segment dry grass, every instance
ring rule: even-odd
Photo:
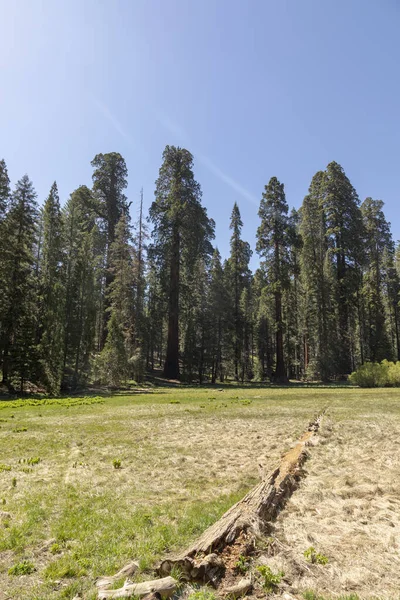
[[[164,553],[186,545],[246,492],[259,478],[261,469],[269,471],[303,428],[316,409],[315,400],[307,395],[299,403],[294,390],[243,389],[232,387],[221,391],[202,389],[159,390],[152,394],[106,398],[103,404],[58,403],[54,405],[1,404],[0,453],[2,462],[12,470],[0,472],[0,498],[5,500],[4,510],[10,512],[11,518],[0,526],[0,598],[21,598],[40,599],[71,598],[78,592],[85,592],[89,599],[95,576],[112,574],[132,558],[140,559],[142,574]],[[36,571],[20,577],[9,575],[8,569],[25,561],[33,564]],[[30,466],[25,461],[31,457],[40,458],[40,463]],[[121,468],[113,468],[114,460],[120,461]]]
[[[400,393],[395,390],[363,390],[348,388],[311,388],[285,389],[228,387],[223,390],[186,388],[105,398],[103,403],[83,404],[78,401],[41,405],[0,403],[0,501],[6,501],[0,508],[10,516],[0,516],[0,600],[11,599],[47,600],[70,599],[80,592],[88,600],[94,599],[93,584],[96,576],[113,574],[132,559],[139,559],[143,578],[157,559],[169,552],[184,548],[258,480],[262,472],[269,472],[303,432],[308,421],[325,406],[330,406],[306,467],[308,473],[275,524],[276,552],[266,560],[275,572],[283,568],[286,585],[298,599],[307,589],[326,599],[356,593],[362,598],[399,598],[400,581]],[[303,553],[311,546],[330,560],[327,565],[308,564]],[[24,568],[29,563],[37,570],[20,576],[8,574],[10,567]],[[40,462],[28,464],[28,458],[40,458]],[[122,468],[114,468],[113,461],[120,461]]]
[[[385,390],[362,390],[356,398],[352,392],[346,404],[334,401],[321,428],[318,445],[311,448],[311,458],[306,467],[308,473],[299,490],[295,493],[276,523],[275,536],[283,544],[271,562],[284,570],[294,592],[300,593],[310,589],[326,598],[355,593],[361,598],[400,598],[400,392]],[[304,552],[311,547],[329,559],[328,565],[309,564],[305,561]]]

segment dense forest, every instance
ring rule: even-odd
[[[291,379],[324,380],[343,378],[363,362],[400,359],[399,305],[400,293],[400,252],[393,241],[381,200],[366,198],[362,203],[341,166],[334,162],[315,174],[300,209],[289,211],[283,184],[272,176],[261,195],[256,250],[261,262],[254,274],[248,266],[253,250],[242,237],[242,218],[236,202],[230,216],[230,256],[224,260],[213,243],[215,225],[201,202],[201,188],[193,173],[193,156],[186,149],[166,146],[148,216],[143,213],[143,194],[133,211],[126,196],[127,166],[119,153],[99,154],[93,159],[93,187],[79,186],[61,208],[56,182],[40,209],[30,177],[25,174],[12,191],[5,161],[0,161],[0,364],[3,386],[9,390],[42,389],[54,394],[95,383],[118,386],[130,380],[142,381],[146,373],[161,369],[165,378],[201,382],[267,380],[284,383]],[[131,221],[130,213],[138,213],[136,222]]]

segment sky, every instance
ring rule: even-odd
[[[26,172],[33,181],[40,204],[45,200],[53,180],[57,180],[62,204],[79,184],[91,185],[91,161],[97,153],[120,152],[126,161],[129,174],[128,194],[134,218],[142,186],[146,208],[151,204],[165,145],[185,146],[194,156],[194,173],[203,190],[203,202],[216,224],[216,244],[225,258],[229,251],[229,221],[234,201],[238,203],[244,224],[243,236],[255,249],[255,236],[259,221],[257,211],[264,187],[273,175],[284,183],[289,206],[299,208],[314,174],[333,160],[340,163],[363,201],[368,196],[383,200],[395,240],[400,239],[400,0],[0,0],[0,157],[5,159],[13,185]],[[254,253],[251,266],[256,267],[259,258]]]

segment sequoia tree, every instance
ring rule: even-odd
[[[263,257],[267,275],[268,285],[274,299],[275,309],[276,357],[274,380],[281,383],[287,382],[287,377],[284,360],[282,302],[283,289],[288,286],[288,266],[289,262],[288,249],[288,237],[289,229],[288,208],[284,191],[284,185],[280,183],[276,177],[272,177],[266,186],[260,203],[259,214],[261,223],[257,231],[257,252]]]
[[[155,199],[150,208],[150,219],[153,224],[153,241],[151,252],[161,268],[166,273],[168,304],[168,332],[166,358],[164,368],[164,376],[171,379],[179,378],[180,373],[179,362],[179,319],[181,268],[182,263],[193,262],[201,256],[210,255],[212,251],[210,240],[214,237],[214,222],[208,218],[206,210],[201,204],[201,189],[193,174],[193,157],[187,149],[167,145],[163,154],[163,161],[156,184]]]

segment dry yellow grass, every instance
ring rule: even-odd
[[[306,465],[307,476],[277,520],[274,534],[278,540],[277,553],[271,560],[271,564],[284,570],[294,592],[300,595],[309,589],[325,597],[334,597],[354,593],[361,598],[399,599],[400,593],[400,392],[385,390],[363,390],[357,399],[350,393],[347,404],[333,402],[323,422],[317,444],[311,447],[311,456]],[[309,564],[304,557],[304,551],[311,547],[329,559],[327,565]]]

